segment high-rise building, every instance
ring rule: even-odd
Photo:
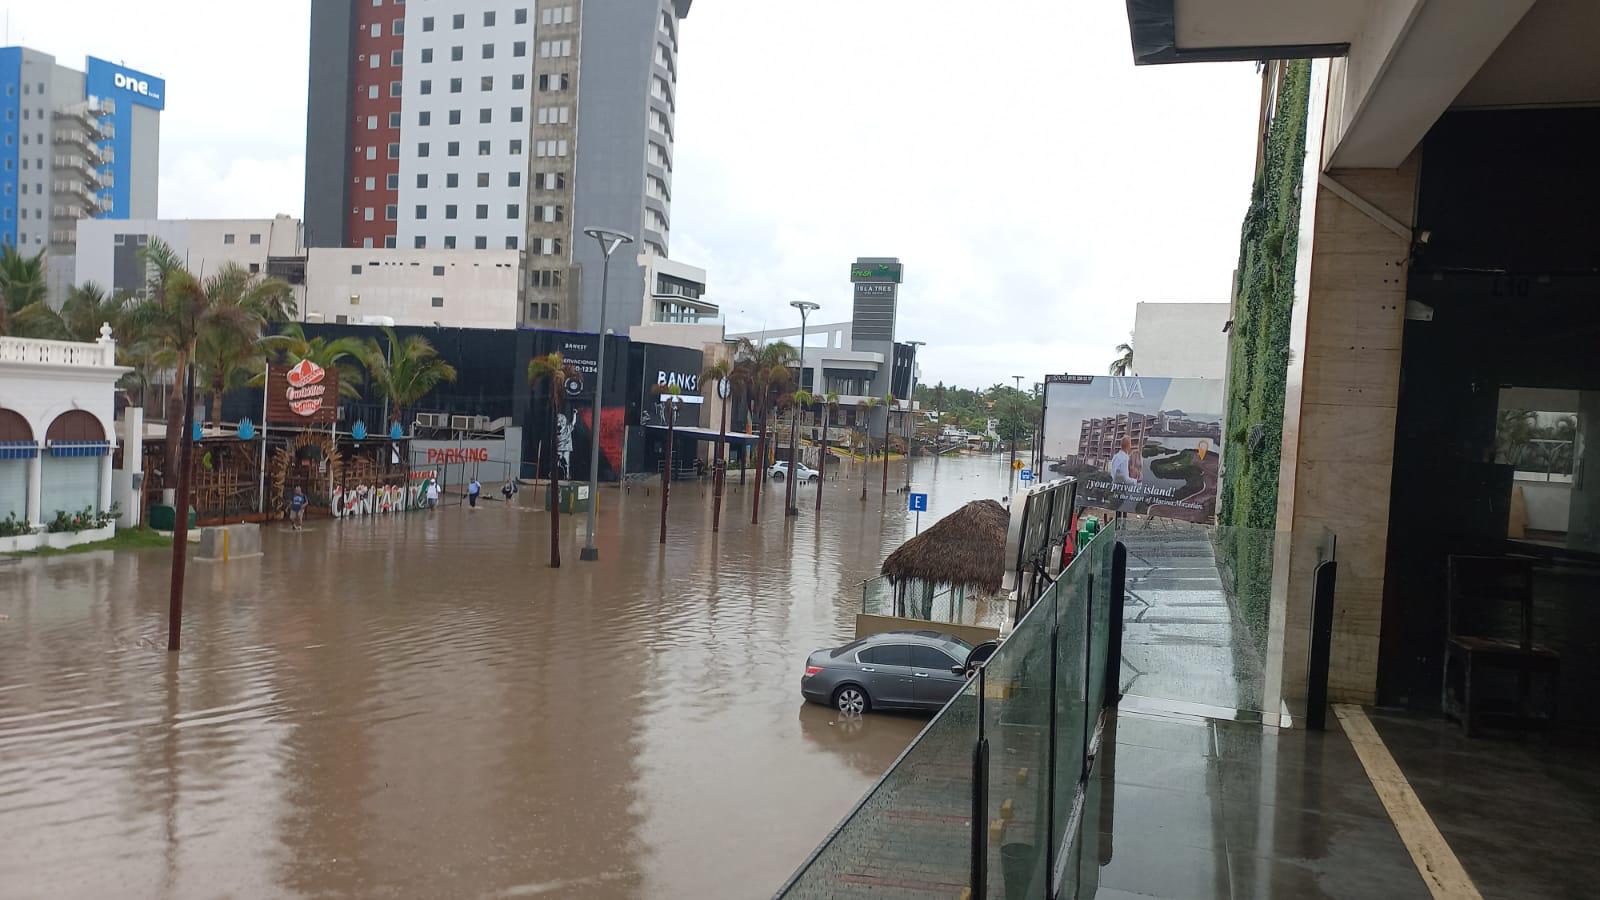
[[[522,251],[525,257],[520,316],[522,324],[624,331],[642,317],[637,302],[647,286],[639,255],[667,257],[679,21],[689,12],[689,0],[312,0],[305,229],[307,246]],[[600,322],[601,250],[581,229],[594,224],[633,233],[639,242],[611,259],[612,299],[604,324]]]
[[[0,47],[0,243],[10,243],[26,254],[48,249],[52,289],[72,282],[77,221],[86,218],[154,218],[157,214],[160,111],[165,107],[165,80],[90,56],[83,72],[58,65],[53,56],[26,47]]]

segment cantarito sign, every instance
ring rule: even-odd
[[[267,419],[270,424],[285,425],[316,425],[329,424],[335,420],[338,403],[338,372],[326,370],[308,359],[290,367],[270,366],[268,370],[267,403]]]

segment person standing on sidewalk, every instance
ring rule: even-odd
[[[476,477],[470,483],[467,491],[469,506],[475,509],[481,490],[481,484]]]
[[[297,486],[290,500],[289,505],[291,528],[296,531],[303,530],[303,522],[308,499],[301,488]]]

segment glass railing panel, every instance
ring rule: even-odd
[[[1088,597],[1095,541],[1081,550],[1071,564],[1061,573],[1052,589],[1057,598],[1056,701],[1055,739],[1057,750],[1051,847],[1060,847],[1077,798],[1077,785],[1084,769],[1088,714]]]
[[[1113,609],[1120,613],[1121,598],[1113,595],[1113,564],[1117,535],[1115,522],[1107,525],[1089,545],[1089,570],[1093,575],[1088,631],[1088,672],[1087,697],[1093,701],[1088,708],[1096,714],[1105,693],[1111,617]],[[1093,728],[1093,714],[1088,725]]]

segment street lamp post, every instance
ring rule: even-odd
[[[795,433],[798,429],[800,415],[798,409],[792,426],[789,468],[786,489],[786,516],[798,516],[797,497],[797,437]],[[805,368],[806,327],[809,313],[819,308],[819,304],[809,301],[797,300],[790,302],[790,306],[799,310],[802,318],[799,353],[799,377],[796,389],[803,389],[803,380]],[[813,387],[817,386],[814,379]],[[823,448],[824,455],[827,448]]]
[[[596,507],[598,499],[598,473],[605,355],[605,318],[610,258],[621,245],[634,243],[634,238],[625,232],[599,227],[588,227],[583,230],[585,235],[595,238],[600,245],[604,258],[602,273],[602,289],[600,307],[596,380],[592,405],[589,502],[587,513],[586,542],[580,553],[580,561],[597,561],[599,556],[595,541]]]
[[[916,359],[920,347],[924,346],[926,342],[913,340],[904,342],[912,347],[910,393],[910,398],[907,412],[908,420],[911,424],[907,425],[907,447],[905,492],[909,495],[911,487],[911,474],[912,444],[915,432],[914,419],[909,418],[915,409],[915,390],[917,385],[916,370]]]

